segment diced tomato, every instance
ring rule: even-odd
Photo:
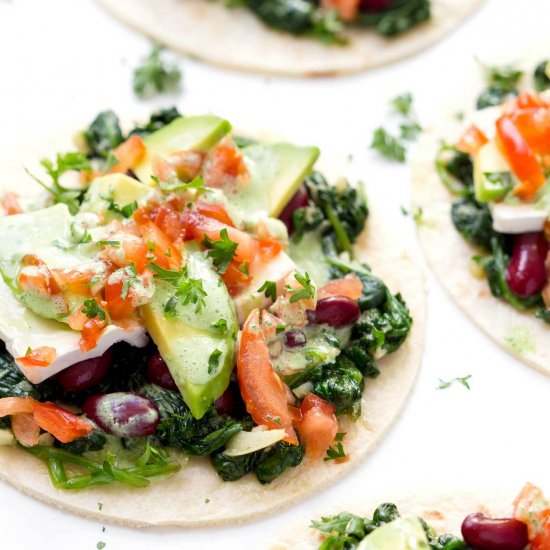
[[[258,250],[258,243],[253,237],[246,233],[212,218],[207,217],[197,212],[193,211],[186,216],[186,229],[193,238],[202,243],[206,237],[213,242],[221,239],[220,234],[223,229],[227,230],[229,239],[237,244],[234,260],[238,263],[244,263],[251,260],[256,254]]]
[[[92,432],[93,428],[87,421],[60,407],[50,402],[43,403],[35,403],[34,418],[39,426],[63,443],[68,443],[74,440],[85,436]]]
[[[338,426],[335,414],[334,406],[312,393],[308,393],[304,399],[301,406],[302,419],[297,428],[300,434],[301,440],[305,444],[306,454],[313,459],[318,459],[322,457],[332,443],[338,431]]]
[[[37,445],[39,441],[40,428],[36,422],[32,413],[19,413],[13,415],[11,418],[11,428],[16,439],[24,446],[31,447]]]
[[[550,103],[544,100],[540,95],[535,93],[531,91],[522,91],[515,101],[515,106],[519,109],[525,109],[545,107],[550,107]]]
[[[277,332],[277,327],[283,325],[283,321],[274,315],[266,311],[262,311],[260,315],[260,323],[264,338],[268,341],[272,339],[276,336]]]
[[[550,509],[549,505],[540,489],[531,483],[527,483],[522,490],[514,502],[514,517],[519,520],[527,524],[530,547],[534,550],[550,550]]]
[[[96,347],[98,341],[104,329],[107,325],[107,320],[101,320],[96,317],[86,320],[82,329],[82,335],[79,341],[79,346],[82,353],[90,350]],[[104,302],[101,307],[107,307]]]
[[[235,262],[231,262],[225,272],[221,276],[231,296],[236,296],[246,289],[249,285],[252,278],[239,268],[240,266]]]
[[[173,153],[164,158],[154,156],[152,160],[153,173],[159,180],[165,182],[177,178],[185,182],[191,181],[199,175],[202,169],[203,164],[206,157],[206,153],[200,151],[182,150]]]
[[[234,144],[229,141],[224,141],[216,146],[214,150],[210,152],[204,165],[203,176],[205,184],[208,187],[229,189],[235,186],[239,180],[244,180],[248,175],[248,170],[241,152]]]
[[[87,315],[82,312],[83,306],[82,306],[70,315],[67,321],[70,328],[77,331],[82,331],[85,323],[88,319]]]
[[[205,216],[219,221],[229,226],[235,226],[229,215],[222,204],[216,203],[203,203],[199,203],[195,206],[199,212]]]
[[[18,281],[21,288],[26,291],[47,296],[57,295],[61,293],[60,289],[50,270],[44,262],[34,254],[27,254],[20,260],[21,270],[18,277]]]
[[[531,149],[536,153],[543,155],[550,154],[550,107],[541,107],[516,110],[509,115],[511,119]]]
[[[181,215],[165,205],[161,205],[158,210],[154,222],[164,233],[172,243],[183,243],[185,236],[185,229],[183,220]]]
[[[1,203],[6,215],[10,215],[19,214],[23,212],[23,210],[19,203],[18,196],[15,192],[7,192],[3,195]]]
[[[545,182],[545,177],[541,167],[535,155],[522,135],[512,120],[508,116],[504,115],[496,121],[497,131],[497,142],[513,171],[520,181],[520,185],[514,190],[514,194],[525,200],[532,200],[538,190]]]
[[[47,367],[56,359],[57,353],[54,347],[42,346],[30,351],[24,356],[17,358],[16,361],[24,367]]]
[[[292,424],[293,414],[289,409],[285,387],[271,365],[268,348],[260,324],[260,311],[256,308],[250,314],[244,326],[240,343],[237,362],[237,374],[242,396],[247,410],[257,424],[266,426],[270,429],[284,429],[286,433],[285,441],[297,445],[298,440]]]
[[[456,146],[457,150],[464,153],[475,155],[483,145],[487,143],[488,139],[485,135],[476,125],[472,124],[464,133],[461,137]]]
[[[107,307],[109,314],[113,320],[120,320],[125,319],[131,316],[135,309],[131,297],[132,289],[129,288],[124,299],[122,296],[124,281],[129,276],[128,275],[120,277],[113,281],[111,277],[106,284],[104,296],[107,303]]]
[[[138,135],[133,135],[113,150],[113,154],[119,162],[108,170],[109,173],[123,173],[137,166],[144,157],[146,153],[147,149],[142,139]]]
[[[65,291],[69,291],[75,293],[85,295],[91,295],[91,288],[90,283],[97,274],[93,271],[89,270],[69,269],[53,269],[52,273],[59,286]]]
[[[284,248],[281,242],[272,237],[264,221],[261,221],[256,224],[255,232],[259,242],[259,250],[261,259],[265,264],[276,257]]]
[[[340,18],[344,21],[353,21],[357,17],[361,0],[321,0],[321,4],[322,8],[326,11],[336,10]]]
[[[0,398],[0,417],[17,414],[34,412],[34,408],[36,401],[31,397],[7,397],[3,398]]]
[[[153,249],[147,253],[154,255],[154,261],[162,267],[165,268],[178,270],[181,268],[182,258],[178,249],[174,246],[170,240],[159,227],[149,220],[144,222],[138,222],[138,226],[145,242],[148,243],[153,243]]]
[[[344,278],[333,280],[318,289],[318,300],[329,297],[342,296],[355,300],[362,296],[362,290],[363,286],[361,281],[355,274],[347,274]]]

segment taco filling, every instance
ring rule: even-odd
[[[486,277],[491,293],[519,310],[533,309],[535,315],[546,323],[550,322],[550,294],[548,256],[550,233],[549,217],[550,213],[550,96],[544,91],[550,87],[549,63],[545,61],[539,64],[534,73],[534,91],[518,91],[518,84],[523,75],[510,67],[493,73],[489,87],[478,99],[478,110],[464,129],[462,136],[456,143],[442,145],[436,160],[436,168],[443,184],[456,198],[451,209],[452,222],[457,231],[468,241],[480,249],[480,254],[474,256],[472,270],[477,275]]]
[[[148,123],[124,135],[114,112],[102,112],[78,138],[80,150],[42,161],[44,173],[31,176],[50,193],[46,207],[24,212],[14,194],[4,196],[6,215],[0,219],[1,337],[5,346],[0,355],[0,415],[2,444],[12,443],[44,461],[55,488],[78,489],[117,482],[143,488],[153,479],[181,470],[190,455],[208,457],[221,479],[232,482],[253,471],[260,483],[269,483],[305,458],[311,461],[347,461],[345,434],[339,430],[339,417],[359,417],[364,384],[381,374],[376,361],[401,347],[413,324],[406,303],[354,257],[352,246],[365,226],[369,212],[362,190],[341,179],[333,187],[314,167],[320,150],[286,143],[267,144],[231,135],[230,123],[213,115],[183,117],[174,108],[154,114]]]
[[[313,521],[310,527],[322,533],[323,542],[317,546],[319,550],[476,550],[542,550],[550,547],[550,522],[549,518],[550,506],[540,489],[528,482],[514,501],[513,512],[509,517],[491,517],[479,511],[470,514],[463,519],[461,526],[461,536],[438,533],[424,518],[416,516],[401,516],[396,505],[392,503],[385,503],[378,506],[371,517],[363,517],[347,512]],[[442,519],[448,511],[433,511],[428,514],[437,519]]]

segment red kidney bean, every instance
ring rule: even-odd
[[[231,416],[234,414],[236,406],[236,401],[232,384],[225,390],[225,391],[214,403],[215,408],[217,412],[221,415],[226,416]]]
[[[163,388],[171,390],[178,390],[177,385],[172,376],[165,362],[159,353],[157,353],[149,358],[147,365],[147,377],[149,381]]]
[[[73,392],[81,392],[90,388],[98,384],[103,378],[112,365],[112,352],[110,348],[102,355],[98,357],[85,360],[75,364],[65,369],[57,374],[56,378],[59,383],[65,390]]]
[[[518,296],[523,297],[528,297],[536,294],[541,291],[547,280],[545,262],[548,251],[548,243],[544,237],[543,233],[524,233],[526,234],[516,235],[514,239],[512,257],[508,266],[506,274],[506,280],[512,292]]]
[[[513,518],[490,518],[481,513],[474,513],[466,517],[462,524],[461,529],[464,540],[473,548],[477,550],[524,550],[527,546],[529,542],[527,528],[526,524]]]
[[[307,315],[308,319],[311,324],[327,324],[335,328],[341,327],[355,323],[359,318],[361,314],[360,308],[355,301],[347,297],[338,296],[321,299],[317,303],[316,310],[307,310]]]
[[[380,11],[389,8],[391,4],[391,0],[361,0],[361,8],[367,10]]]
[[[285,337],[284,343],[287,348],[303,347],[307,342],[307,337],[302,331],[294,329],[289,331],[285,333],[284,337]]]
[[[289,234],[292,234],[294,228],[293,227],[292,218],[294,211],[299,208],[306,207],[309,201],[309,196],[306,188],[303,184],[295,194],[290,200],[285,207],[279,216],[279,219],[284,222],[287,227]]]
[[[86,399],[82,408],[85,415],[94,422],[105,432],[122,437],[140,437],[154,434],[160,419],[159,411],[154,403],[146,397],[130,392],[116,392],[108,394],[96,394]]]

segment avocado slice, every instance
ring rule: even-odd
[[[250,178],[245,187],[230,198],[232,205],[245,214],[264,212],[273,217],[277,217],[301,185],[304,179],[310,172],[320,153],[318,147],[302,147],[287,143],[277,143],[275,144],[256,144],[245,147],[243,151],[245,161],[250,173]]]
[[[155,293],[151,301],[140,309],[149,333],[166,363],[185,401],[195,418],[200,419],[211,405],[227,388],[234,363],[234,352],[238,326],[234,304],[225,286],[200,251],[185,252],[188,276],[192,279],[199,279],[205,292],[204,305],[199,312],[193,303],[184,305],[178,299],[174,317],[167,318],[164,310],[166,302],[175,296],[175,287],[165,281],[157,280]],[[225,326],[218,328],[213,326],[221,320],[225,320]]]
[[[514,184],[514,178],[506,161],[498,148],[494,139],[482,146],[474,158],[474,190],[476,199],[480,202],[494,202],[503,199],[512,188]]]
[[[430,548],[425,532],[418,518],[399,518],[378,528],[373,531],[357,546],[357,550],[429,550]]]
[[[159,130],[151,134],[143,140],[148,150],[142,162],[133,170],[141,182],[149,184],[153,175],[152,166],[152,157],[157,156],[166,156],[174,152],[184,150],[192,150],[208,152],[232,130],[229,122],[213,115],[204,115],[178,118]]]

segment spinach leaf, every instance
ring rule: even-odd
[[[106,110],[99,113],[92,122],[89,127],[84,133],[86,139],[90,150],[89,156],[93,158],[98,158],[105,159],[110,151],[120,145],[124,140],[118,117],[112,110]]]
[[[470,196],[474,194],[473,183],[473,166],[470,155],[457,151],[455,147],[442,142],[435,160],[435,166],[441,181],[450,193],[456,196]]]
[[[221,479],[225,481],[235,481],[241,478],[245,475],[253,471],[257,462],[259,457],[259,453],[255,452],[233,457],[228,456],[222,452],[224,450],[218,450],[211,455],[211,462]]]
[[[376,10],[360,12],[357,22],[360,26],[372,27],[379,33],[387,37],[393,37],[401,34],[409,30],[415,26],[430,19],[431,15],[430,0],[397,0],[390,3],[390,7],[383,10]]]
[[[162,128],[176,119],[182,117],[181,114],[175,106],[158,110],[151,115],[149,121],[142,126],[137,126],[129,132],[129,136],[134,135],[138,135],[143,138],[156,131]]]
[[[108,440],[105,435],[97,430],[85,436],[77,439],[69,443],[62,443],[56,440],[55,441],[56,446],[70,453],[77,455],[81,455],[86,452],[102,450]]]
[[[181,72],[177,64],[164,59],[162,55],[163,48],[159,46],[154,46],[148,57],[143,59],[138,67],[134,70],[133,81],[133,89],[135,94],[141,99],[146,99],[161,93],[176,92],[180,90],[181,80]]]
[[[537,91],[541,92],[550,88],[550,73],[549,69],[550,60],[547,59],[539,63],[536,68],[533,75],[534,81],[534,86]]]
[[[466,240],[487,250],[491,250],[491,240],[496,234],[492,225],[492,217],[487,204],[481,203],[477,201],[472,197],[465,197],[455,202],[454,202],[451,208],[451,217],[453,224],[457,230]]]
[[[505,66],[485,67],[485,77],[489,87],[481,93],[476,102],[477,109],[482,109],[493,106],[501,105],[508,97],[518,95],[519,92],[518,87],[519,82],[523,76],[523,72],[511,66]]]

